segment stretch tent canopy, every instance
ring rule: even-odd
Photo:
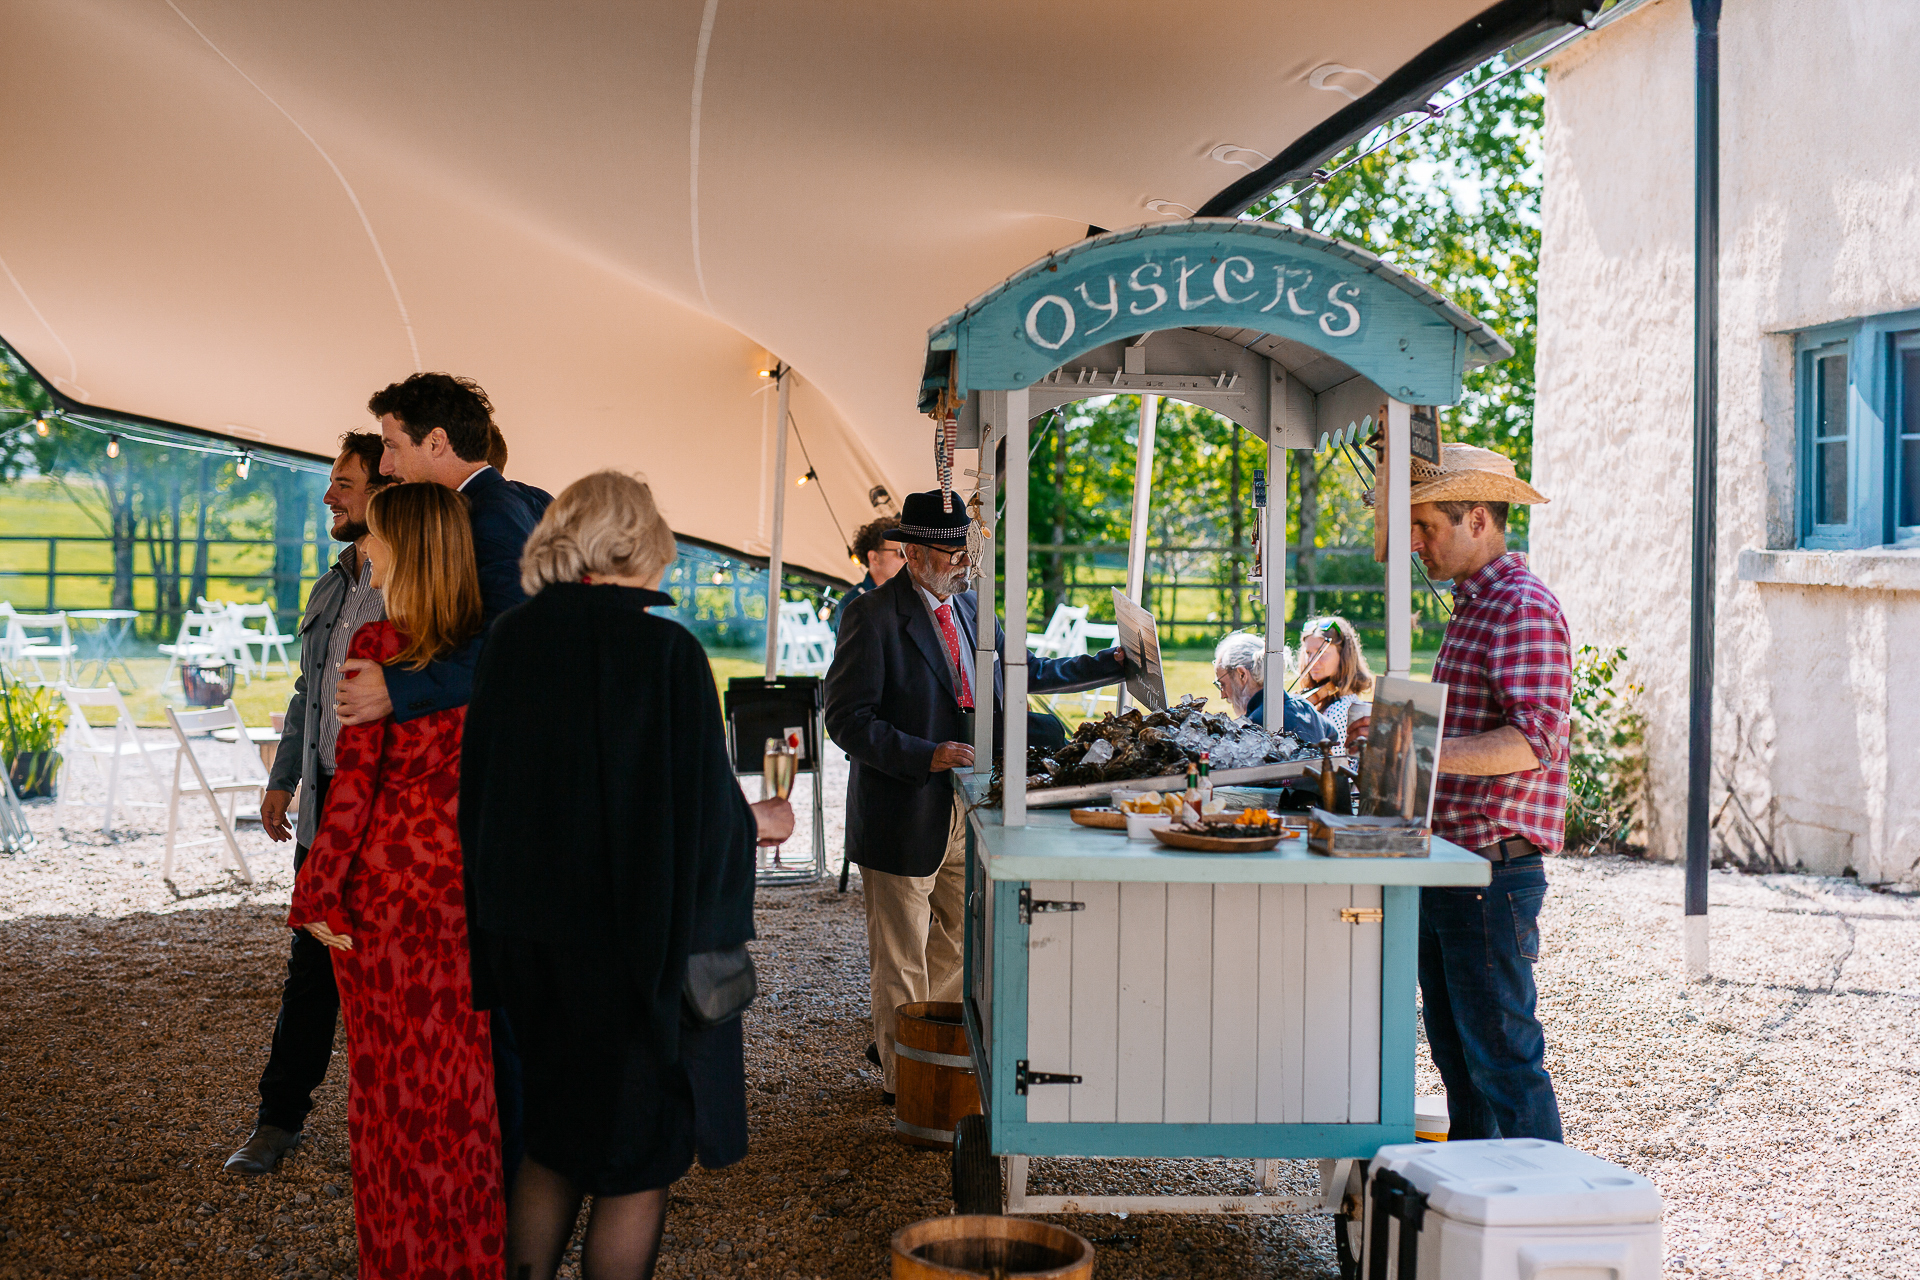
[[[820,483],[788,496],[788,564],[842,577],[846,535],[872,515],[871,488],[900,493],[932,484],[930,431],[910,427],[928,325],[1021,266],[1104,228],[1199,214],[1228,216],[1512,42],[1583,17],[1582,0],[1294,0],[1214,9],[1133,2],[812,5],[750,0],[517,4],[463,0],[23,0],[9,9],[5,102],[13,192],[0,214],[0,333],[68,403],[326,455],[341,430],[364,425],[368,393],[419,368],[466,373],[488,388],[514,454],[509,474],[553,489],[601,465],[647,472],[677,533],[758,555],[773,539],[771,487],[814,470]],[[774,478],[776,364],[794,369],[788,475]]]

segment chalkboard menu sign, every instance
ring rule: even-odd
[[[1412,457],[1424,460],[1435,466],[1440,465],[1440,444],[1436,409],[1432,406],[1413,406],[1410,415],[1410,452]]]

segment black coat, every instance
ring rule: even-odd
[[[521,586],[520,562],[524,544],[553,498],[543,490],[502,477],[498,471],[488,466],[475,474],[461,492],[467,500],[483,606],[482,632],[463,648],[416,671],[397,666],[386,669],[385,676],[396,722],[466,704],[472,689],[475,665],[488,628],[503,611],[527,599]]]
[[[954,799],[950,772],[930,772],[933,751],[942,742],[969,740],[940,635],[908,572],[903,570],[881,587],[843,606],[834,660],[825,683],[825,716],[829,735],[851,758],[846,825],[846,853],[854,863],[885,873],[912,876],[931,875],[943,862]],[[1124,672],[1117,649],[1057,661],[1028,656],[1029,690],[1060,691],[1117,682]],[[952,596],[959,619],[959,645],[970,672],[974,656],[976,600],[973,592]],[[996,663],[994,707],[998,709],[1004,685]]]
[[[559,583],[498,618],[481,656],[466,720],[461,777],[460,815],[476,1008],[498,1001],[497,963],[507,939],[559,944],[600,957],[596,971],[577,974],[578,981],[630,989],[634,1016],[650,1025],[665,1062],[677,1054],[680,993],[688,952],[733,947],[753,938],[755,821],[732,772],[713,674],[699,642],[679,624],[644,612],[673,602],[664,593],[612,586]]]

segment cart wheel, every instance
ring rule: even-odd
[[[984,1214],[997,1216],[1003,1208],[1000,1161],[990,1152],[988,1123],[984,1115],[972,1114],[957,1121],[951,1164],[953,1193],[957,1213],[964,1215]]]
[[[1363,1210],[1367,1162],[1359,1161],[1355,1165],[1340,1207],[1332,1219],[1335,1250],[1341,1280],[1360,1280],[1362,1247],[1364,1227]]]

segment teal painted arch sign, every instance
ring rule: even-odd
[[[931,330],[920,407],[932,412],[941,390],[1012,390],[1029,386],[1074,357],[1118,339],[1177,327],[1246,330],[1288,338],[1340,361],[1399,400],[1424,404],[1453,404],[1465,368],[1507,358],[1513,350],[1495,331],[1414,279],[1363,250],[1297,228],[1233,219],[1192,219],[1104,234],[1078,243],[1029,266]]]

